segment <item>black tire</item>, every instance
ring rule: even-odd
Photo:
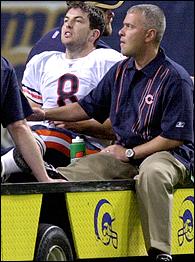
[[[39,226],[36,244],[35,252],[34,257],[34,261],[73,261],[73,255],[71,247],[68,239],[65,233],[60,227],[50,224],[40,224]]]

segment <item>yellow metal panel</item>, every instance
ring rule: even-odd
[[[36,239],[39,218],[42,198],[42,194],[35,194],[33,195],[5,195],[1,196],[1,252],[1,260],[6,261],[26,261],[24,260],[33,261],[35,243]]]
[[[77,254],[79,258],[92,258],[115,257],[137,256],[146,254],[141,227],[140,223],[135,195],[134,191],[108,191],[106,192],[88,192],[68,193],[66,194],[68,210],[70,218],[71,226]]]
[[[174,194],[173,216],[172,229],[172,253],[175,254],[194,254],[194,189],[178,189]]]

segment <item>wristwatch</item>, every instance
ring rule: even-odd
[[[126,149],[125,154],[126,157],[130,160],[132,160],[135,154],[135,153],[133,149]]]

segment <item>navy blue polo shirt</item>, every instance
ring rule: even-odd
[[[165,138],[184,141],[185,145],[171,152],[179,159],[181,154],[185,161],[181,160],[188,168],[193,158],[193,93],[193,83],[185,69],[167,57],[161,48],[156,58],[141,70],[136,70],[134,63],[134,59],[130,58],[116,64],[110,69],[99,84],[96,89],[92,90],[87,96],[78,102],[89,116],[102,123],[109,117],[111,121],[113,129],[116,135],[118,143],[127,148],[132,148],[136,146],[147,142],[159,135]]]
[[[3,126],[4,127],[16,121],[21,120],[32,114],[33,112],[26,98],[20,89],[15,71],[12,65],[3,57],[1,57],[1,122]]]

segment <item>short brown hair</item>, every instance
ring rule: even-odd
[[[65,16],[70,9],[75,8],[79,8],[84,12],[88,14],[90,27],[91,30],[96,29],[98,29],[100,32],[100,37],[103,33],[105,28],[105,23],[103,15],[103,13],[100,9],[95,7],[96,6],[92,6],[86,2],[78,1],[67,1],[67,8],[65,12]]]

